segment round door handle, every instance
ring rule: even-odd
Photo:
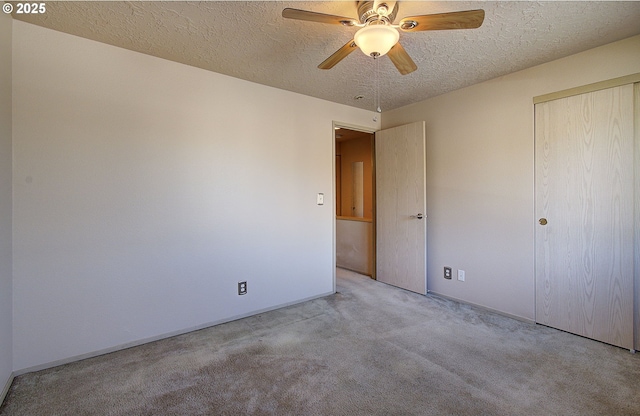
[[[546,218],[540,218],[539,221],[540,225],[547,225],[548,222]]]
[[[423,219],[423,214],[421,213],[416,214],[418,215],[411,215],[410,218],[419,219]]]

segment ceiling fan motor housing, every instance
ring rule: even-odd
[[[398,11],[398,6],[397,2],[391,2],[391,7],[386,3],[379,3],[378,7],[382,6],[386,6],[388,11],[386,15],[379,15],[377,10],[374,10],[374,1],[358,1],[357,6],[359,19],[362,24],[366,24],[380,19],[385,21],[390,24],[394,21]]]

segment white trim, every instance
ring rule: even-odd
[[[635,224],[634,243],[634,301],[634,350],[640,350],[640,260],[640,230],[640,192],[638,191],[640,184],[640,82],[634,84],[634,164],[635,168],[634,177],[635,186],[634,205],[634,220]]]
[[[489,312],[513,319],[523,322],[532,324],[536,324],[535,320],[512,314],[498,310],[485,306],[466,301],[453,297],[445,295],[432,291],[428,291],[427,296],[431,296],[438,297],[459,303],[482,309]]]
[[[350,130],[358,131],[370,134],[375,134],[379,129],[368,127],[358,126],[347,123],[340,122],[334,120],[332,124],[332,193],[333,197],[332,218],[333,218],[332,223],[333,263],[332,267],[333,279],[333,291],[335,294],[337,290],[336,275],[337,260],[336,253],[337,248],[336,237],[336,223],[337,219],[336,212],[336,170],[336,139],[335,134],[336,128],[344,128]],[[372,221],[374,228],[374,248],[375,246],[375,221]],[[375,277],[375,252],[374,255],[374,267],[373,274]],[[375,180],[374,182],[374,197],[375,195]],[[375,177],[375,164],[373,169]]]
[[[12,372],[3,389],[0,394],[0,407],[4,402],[6,398],[10,388],[16,375],[16,374]]]
[[[597,91],[634,83],[640,82],[640,73],[639,73],[629,75],[612,79],[572,88],[534,97],[533,100],[534,105],[554,100]]]

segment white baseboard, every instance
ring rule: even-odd
[[[536,324],[535,320],[512,314],[481,305],[470,302],[453,297],[445,295],[432,291],[428,291],[428,294],[450,300],[460,303],[465,304],[485,310],[493,313],[531,324]]]
[[[0,406],[1,406],[5,399],[12,384],[15,377],[15,373],[11,373],[11,374],[0,394]]]
[[[159,335],[138,340],[99,350],[58,360],[14,371],[12,378],[28,373],[39,371],[82,360],[138,346],[163,339],[168,338],[207,328],[229,322],[274,310],[335,294],[332,292],[328,292],[323,294],[258,310],[207,323],[192,327],[166,333]]]

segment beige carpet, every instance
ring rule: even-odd
[[[416,295],[346,271],[339,271],[338,294],[211,328],[39,372],[17,376],[1,410],[0,415],[448,415],[640,415],[640,355],[542,326],[528,324],[437,297]]]

